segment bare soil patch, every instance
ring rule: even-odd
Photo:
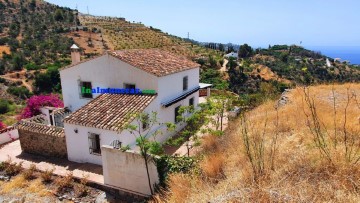
[[[1,46],[0,47],[0,58],[2,58],[3,54],[4,51],[6,54],[10,54],[11,53],[10,48],[9,46],[5,45]]]

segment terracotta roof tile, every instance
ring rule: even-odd
[[[103,54],[96,56],[83,60],[78,63],[69,65],[59,70],[64,70],[95,59],[104,55],[109,54],[135,67],[143,70],[147,72],[155,75],[159,77],[183,71],[191,69],[200,67],[200,65],[190,60],[183,56],[173,54],[163,50],[157,49],[134,49],[132,50],[108,51]]]
[[[73,67],[78,65],[92,60],[103,56],[106,55],[106,52],[104,53],[103,54],[94,56],[80,61],[80,62],[73,64],[71,64],[62,68],[59,69],[59,71],[60,71]]]
[[[47,125],[44,118],[40,115],[27,119],[24,119],[20,121],[16,124],[13,126],[17,129],[24,130],[37,133],[41,133],[46,134],[52,136],[63,137],[65,136],[64,131],[64,129],[60,127],[52,126]]]
[[[132,50],[115,51],[110,53],[112,56],[116,57],[125,62],[133,66],[155,75],[159,77],[179,72],[199,67],[200,65],[190,60],[183,56],[176,55],[163,50],[155,49],[136,49]]]
[[[64,123],[66,123],[90,127],[98,128],[120,132],[125,126],[135,118],[128,118],[129,114],[141,112],[155,99],[156,95],[146,95],[106,94],[102,94],[93,100],[64,119]]]

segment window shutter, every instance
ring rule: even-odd
[[[88,133],[88,137],[89,147],[89,153],[92,154],[93,150],[93,149],[92,145],[93,147],[92,142],[91,133]]]
[[[82,86],[82,83],[79,79],[78,81],[79,93],[79,98],[82,98],[82,94],[81,90]]]

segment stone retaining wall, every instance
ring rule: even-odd
[[[65,137],[64,133],[59,135],[52,135],[44,133],[31,131],[22,129],[19,129],[19,136],[21,147],[23,151],[28,153],[40,155],[53,157],[66,158],[67,156],[67,151]]]

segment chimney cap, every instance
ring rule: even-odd
[[[74,44],[69,48],[74,49],[79,49],[79,47],[75,44]]]

